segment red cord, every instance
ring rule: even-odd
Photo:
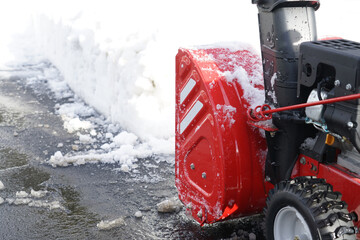
[[[360,93],[358,94],[354,94],[346,96],[322,100],[315,102],[306,103],[289,106],[272,109],[269,105],[265,104],[261,106],[257,106],[254,110],[250,108],[249,108],[247,112],[248,118],[252,121],[256,122],[261,121],[265,121],[271,119],[273,113],[292,110],[309,107],[318,105],[329,104],[333,103],[346,101],[360,99]]]

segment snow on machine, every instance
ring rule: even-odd
[[[307,0],[251,0],[258,8],[262,59],[258,56],[249,45],[235,44],[222,47],[214,45],[190,49],[180,49],[176,58],[176,181],[180,199],[194,219],[201,224],[209,224],[227,219],[265,212],[265,235],[269,239],[283,240],[296,239],[360,239],[358,232],[360,209],[360,43],[338,38],[323,40],[317,40],[315,17],[315,12],[320,6],[319,1]]]

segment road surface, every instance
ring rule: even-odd
[[[79,137],[74,133],[70,134],[64,128],[64,122],[56,112],[57,105],[68,101],[73,102],[73,98],[57,100],[48,88],[46,79],[34,84],[29,84],[29,78],[35,77],[31,73],[41,71],[52,64],[45,63],[38,65],[21,65],[14,69],[0,70],[0,179],[5,188],[0,191],[0,199],[5,200],[0,206],[0,239],[12,239],[16,240],[27,239],[227,239],[248,239],[248,233],[256,233],[258,239],[262,239],[259,224],[259,217],[232,221],[202,228],[186,216],[184,209],[174,213],[159,213],[156,206],[160,202],[178,196],[174,184],[174,156],[161,156],[168,159],[160,161],[156,156],[139,160],[137,172],[121,172],[117,164],[87,164],[79,166],[53,167],[46,162],[56,151],[67,152],[74,151],[74,146],[78,152],[88,150],[88,146],[78,144]],[[98,228],[100,221],[121,220],[115,227],[105,230]],[[103,117],[96,113],[96,117]]]

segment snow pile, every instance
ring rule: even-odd
[[[120,170],[124,172],[129,172],[136,168],[138,159],[146,158],[155,155],[169,155],[173,154],[173,141],[152,137],[148,137],[145,141],[141,139],[133,133],[128,132],[122,129],[119,124],[114,124],[110,120],[99,114],[90,106],[84,103],[84,101],[72,92],[66,84],[64,79],[56,68],[51,64],[41,59],[39,63],[32,63],[31,68],[28,67],[23,70],[16,70],[18,74],[24,78],[28,88],[32,88],[35,93],[46,91],[49,96],[58,102],[55,106],[55,113],[59,115],[64,122],[64,128],[78,137],[72,146],[72,151],[68,152],[64,152],[60,149],[49,159],[48,163],[55,167],[58,166],[80,165],[88,163],[116,163],[120,165]],[[60,142],[57,147],[62,148],[64,144]]]
[[[96,2],[80,0],[75,3],[71,1],[40,1],[43,5],[33,19],[37,50],[51,61],[60,71],[63,75],[65,80],[80,98],[114,122],[119,123],[123,128],[145,140],[149,138],[168,139],[173,142],[174,130],[174,77],[175,67],[174,58],[179,47],[221,41],[232,41],[237,40],[258,42],[256,7],[248,3],[243,3],[237,0],[232,0],[224,4],[220,4],[216,1],[183,1],[179,4],[163,0],[147,1],[142,0],[126,1],[116,1],[104,0],[100,5]],[[217,17],[219,12],[226,12],[227,19],[223,22]],[[240,22],[246,22],[243,27],[243,31],[231,31],[237,29]],[[252,12],[252,16],[239,14],[245,10]],[[201,10],[206,6],[206,12]]]
[[[88,163],[116,163],[120,165],[120,171],[125,172],[129,172],[138,167],[136,163],[139,159],[143,159],[152,156],[153,154],[164,155],[169,155],[173,153],[172,143],[170,141],[153,138],[149,138],[144,143],[134,134],[121,129],[118,125],[115,125],[104,120],[100,116],[90,115],[89,120],[84,120],[84,116],[76,115],[74,111],[63,113],[61,106],[58,112],[64,120],[64,127],[70,132],[76,132],[79,139],[78,142],[79,145],[73,145],[73,151],[63,155],[61,151],[57,151],[54,155],[50,157],[48,163],[54,167],[58,166],[81,165]],[[84,107],[85,112],[90,112],[87,106],[76,103],[73,104]],[[80,148],[84,151],[77,153]]]

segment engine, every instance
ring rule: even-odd
[[[355,42],[343,39],[333,39],[335,40],[316,41],[303,43],[300,48],[298,80],[298,97],[308,96],[308,102],[312,102],[320,100],[349,95],[360,92],[360,43]],[[306,108],[306,122],[312,124],[321,131],[335,137],[339,148],[343,151],[339,158],[340,160],[349,159],[353,160],[359,156],[357,152],[360,152],[360,114],[359,99],[350,101],[338,102],[333,104],[310,107]],[[349,143],[357,150],[354,150],[345,143]]]

